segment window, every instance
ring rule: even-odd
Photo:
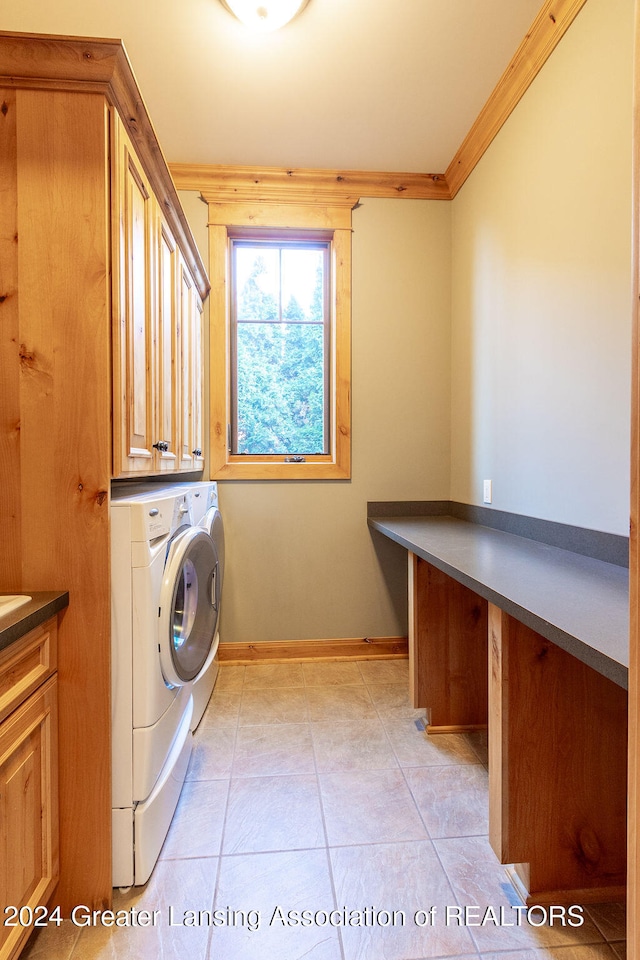
[[[330,242],[308,241],[232,239],[231,244],[231,453],[249,456],[281,454],[288,458],[330,453],[330,355],[331,333],[328,291]]]
[[[350,207],[331,212],[335,226],[326,228],[327,208],[287,204],[270,204],[258,209],[252,204],[210,204],[211,334],[211,477],[217,479],[344,479],[350,477]]]

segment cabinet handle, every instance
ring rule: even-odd
[[[152,447],[162,452],[167,452],[169,448],[168,442],[160,440],[152,445]]]
[[[202,450],[199,448],[197,448],[192,451],[192,453],[193,455],[199,457],[202,455]]]

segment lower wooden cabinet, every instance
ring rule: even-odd
[[[57,677],[55,673],[0,723],[0,960],[15,960],[34,928],[46,917],[45,907],[55,888],[59,878],[57,752]],[[14,664],[3,671],[4,664],[0,661],[0,688],[10,689],[10,682],[15,675],[16,656],[3,659]],[[33,649],[34,635],[47,635],[41,626],[13,646]]]

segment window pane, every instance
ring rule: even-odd
[[[282,299],[283,319],[294,322],[309,321],[322,322],[324,318],[323,314],[324,280],[323,274],[324,260],[324,250],[318,249],[283,248],[282,253]]]
[[[236,453],[247,454],[309,454],[326,452],[325,424],[324,327],[320,324],[251,322],[237,324],[237,392]]]
[[[279,320],[280,281],[279,249],[271,247],[236,246],[235,251],[235,288],[237,316],[238,321],[267,320]]]

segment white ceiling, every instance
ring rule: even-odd
[[[300,16],[275,34],[252,35],[215,0],[54,0],[0,0],[0,28],[8,30],[123,39],[165,154],[170,162],[306,167],[397,172],[443,173],[541,7],[542,0],[311,0]]]

